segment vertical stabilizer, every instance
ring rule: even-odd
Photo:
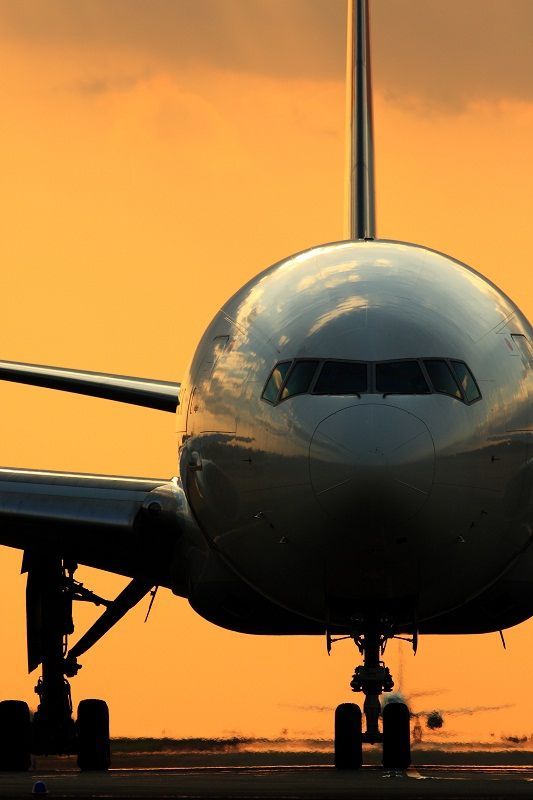
[[[348,0],[347,51],[347,227],[348,237],[353,240],[375,239],[376,234],[375,223],[373,119],[370,50],[369,0]]]

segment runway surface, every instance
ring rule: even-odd
[[[1,774],[0,779],[0,798],[29,798],[36,780],[44,781],[50,798],[151,798],[155,800],[178,798],[213,800],[220,798],[279,800],[336,800],[341,797],[357,800],[374,800],[386,798],[447,798],[455,800],[470,798],[533,798],[533,767],[423,766],[404,772],[396,772],[377,767],[365,767],[357,773],[342,773],[329,766],[307,766],[299,767],[257,767],[127,768],[113,769],[106,773],[80,773],[75,770],[44,770],[27,773]]]

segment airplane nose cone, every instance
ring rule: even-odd
[[[310,466],[311,482],[320,505],[336,522],[344,526],[356,527],[363,522],[382,525],[404,523],[419,511],[428,498],[433,482],[435,455],[432,437],[425,423],[415,415],[403,409],[390,405],[366,404],[345,408],[325,418],[316,429],[310,445]]]

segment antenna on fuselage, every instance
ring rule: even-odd
[[[348,0],[347,39],[347,175],[346,200],[347,233],[350,240],[364,240],[376,238],[374,184],[374,156],[373,121],[370,45],[369,0]]]

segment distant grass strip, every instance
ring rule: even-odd
[[[272,739],[259,737],[200,738],[173,738],[169,737],[157,738],[121,738],[113,738],[111,744],[114,753],[189,753],[222,753],[267,751],[276,752],[296,751],[319,752],[332,749],[332,740],[326,739],[297,739],[282,737]]]

